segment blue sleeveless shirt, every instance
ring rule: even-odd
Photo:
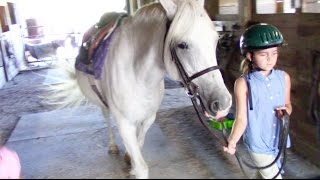
[[[257,153],[272,154],[278,153],[280,126],[281,121],[276,116],[276,108],[285,106],[285,91],[286,87],[285,82],[285,75],[284,71],[273,69],[270,75],[265,76],[258,71],[253,72],[245,76],[246,80],[250,83],[251,89],[252,102],[253,110],[250,110],[250,105],[248,101],[248,110],[247,114],[248,116],[248,120],[247,127],[243,136],[244,142],[250,151]],[[287,147],[290,147],[290,139],[288,138]]]

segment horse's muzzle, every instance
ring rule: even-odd
[[[209,102],[208,105],[208,109],[212,115],[213,115],[215,119],[218,119],[227,115],[231,107],[232,103],[232,98],[230,94],[228,95],[222,96],[213,101]]]

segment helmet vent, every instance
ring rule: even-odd
[[[268,42],[272,41],[272,37],[270,32],[268,33],[267,34],[267,42]]]
[[[277,39],[275,32],[271,32],[270,34],[272,39]]]
[[[259,36],[261,40],[261,42],[264,42],[266,38],[264,37],[266,37],[265,33],[263,34],[259,34]]]
[[[276,39],[280,39],[278,32],[274,32],[275,37]]]
[[[264,33],[261,35],[260,33],[261,42],[263,43],[267,43],[271,41],[272,39],[271,34],[269,33]]]

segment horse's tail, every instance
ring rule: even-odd
[[[87,99],[85,97],[81,91],[77,81],[74,63],[64,60],[58,60],[56,65],[58,73],[59,73],[60,77],[57,77],[57,75],[49,75],[46,77],[57,81],[60,83],[58,83],[45,86],[46,96],[47,97],[42,97],[45,99],[45,103],[53,106],[58,109],[60,109],[70,107],[78,107],[80,106],[88,103]]]

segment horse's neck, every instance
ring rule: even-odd
[[[147,82],[151,85],[153,83],[157,83],[161,81],[164,77],[165,72],[163,58],[164,38],[166,31],[166,26],[159,27],[159,24],[155,23],[137,24],[131,24],[130,20],[124,24],[123,29],[127,35],[123,37],[128,39],[125,43],[129,43],[126,46],[130,49],[129,52],[132,52],[132,57],[127,58],[125,64],[122,64],[127,67],[124,69],[131,69],[131,71],[138,81],[142,80]]]

